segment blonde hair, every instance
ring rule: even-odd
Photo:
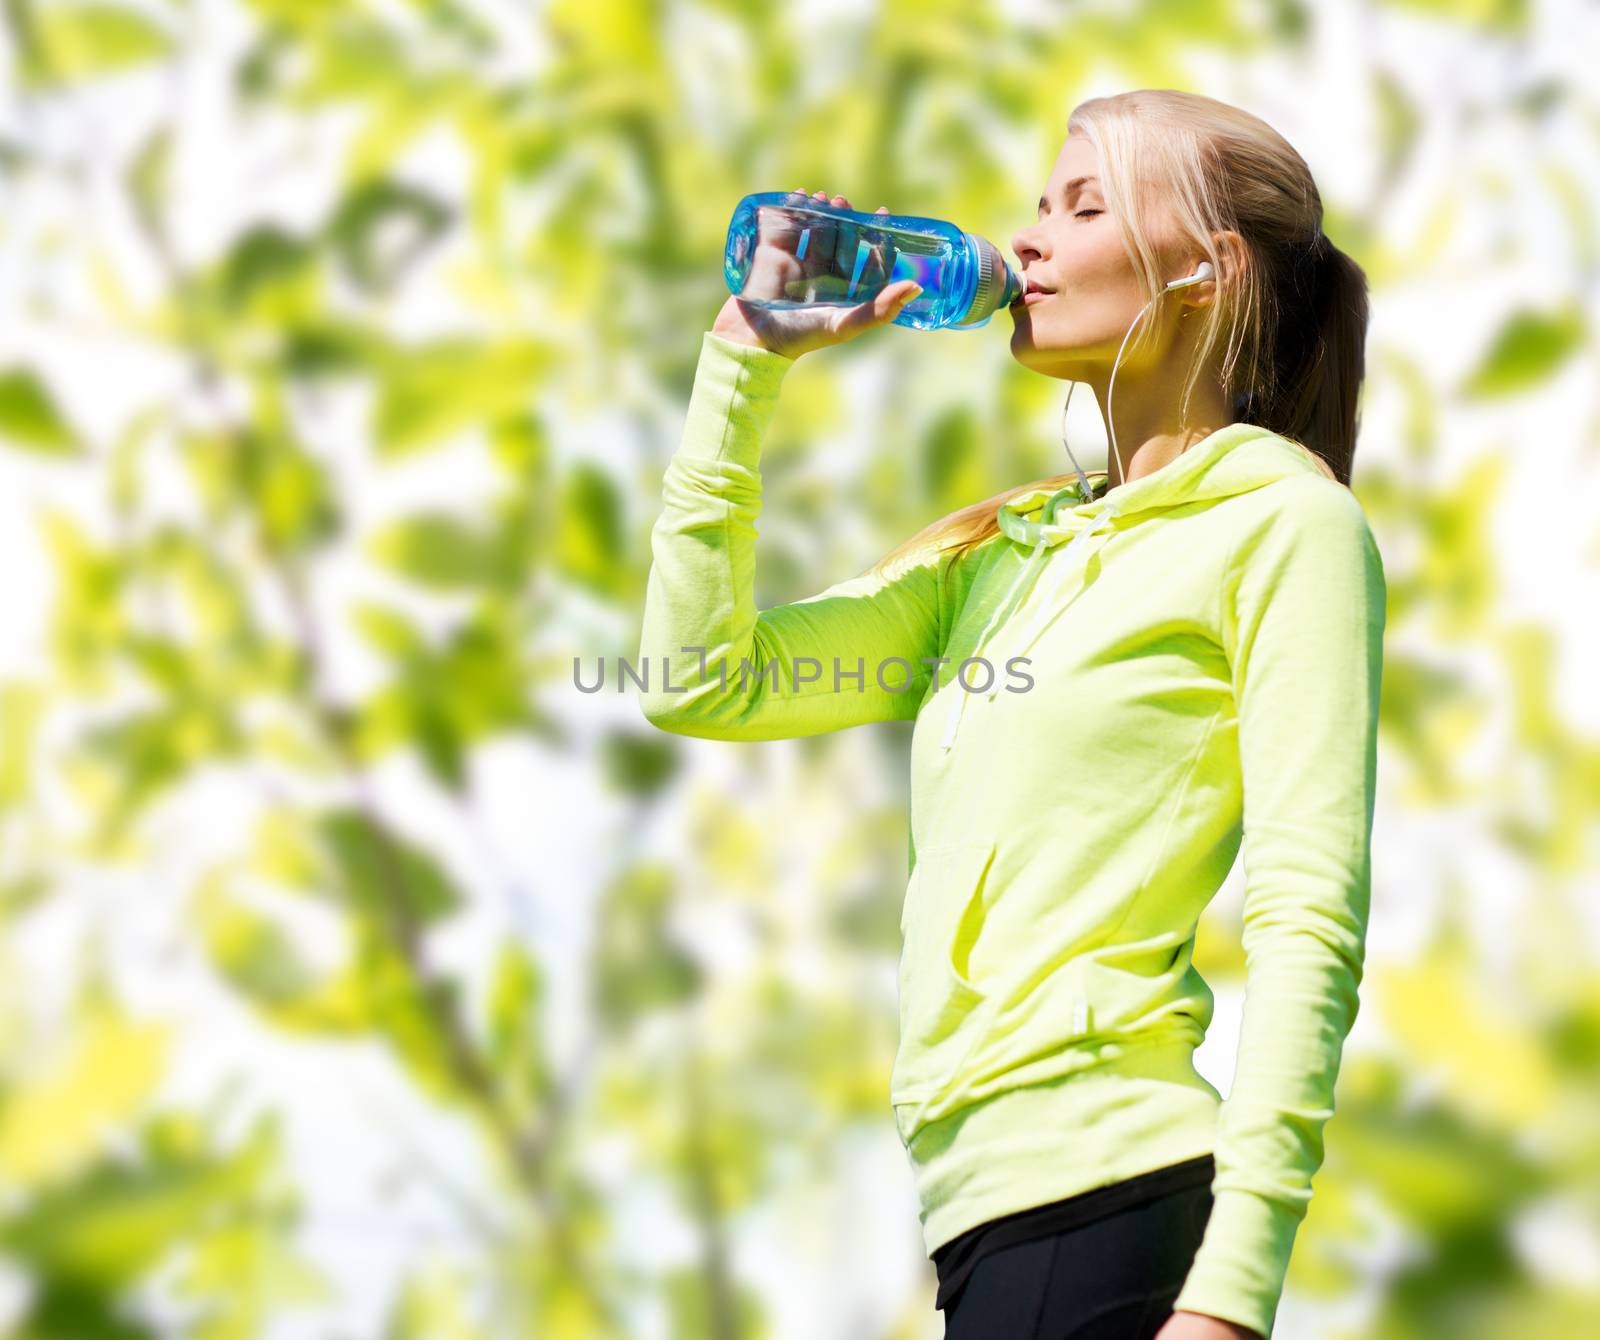
[[[1353,462],[1369,309],[1366,276],[1359,265],[1325,238],[1321,196],[1304,159],[1277,131],[1253,114],[1203,95],[1173,89],[1143,89],[1087,100],[1072,111],[1067,132],[1084,135],[1098,151],[1101,187],[1140,284],[1152,300],[1167,282],[1150,235],[1159,210],[1171,216],[1177,240],[1191,244],[1209,258],[1219,278],[1216,301],[1205,306],[1200,338],[1184,382],[1180,417],[1186,421],[1193,387],[1220,347],[1220,384],[1234,417],[1266,428],[1300,447],[1324,475],[1348,487]],[[881,573],[912,552],[966,550],[999,534],[995,513],[1001,501],[1037,488],[1058,489],[1077,478],[1071,471],[1014,487],[938,519],[883,557],[870,571]],[[1212,234],[1227,229],[1241,235],[1245,264],[1225,271]],[[1146,321],[1131,343],[1134,353],[1155,324]]]

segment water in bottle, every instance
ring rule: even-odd
[[[770,309],[821,305],[854,306],[872,299],[882,288],[909,278],[923,290],[901,308],[893,323],[918,329],[976,329],[987,325],[994,312],[1020,299],[1024,283],[989,240],[934,217],[856,212],[797,192],[763,192],[745,196],[735,209],[727,234],[725,270],[729,290],[743,301]]]

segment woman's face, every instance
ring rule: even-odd
[[[1082,135],[1068,135],[1046,185],[1035,224],[1013,234],[1012,247],[1029,282],[1028,293],[1045,288],[1053,292],[1014,303],[1008,310],[1013,317],[1012,355],[1025,365],[1046,374],[1078,380],[1095,380],[1093,370],[1098,367],[1108,372],[1126,333],[1146,301],[1101,190],[1097,151]],[[1163,315],[1159,306],[1146,316],[1147,323]]]

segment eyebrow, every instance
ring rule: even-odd
[[[1099,180],[1096,176],[1088,175],[1072,179],[1065,184],[1063,195],[1063,199],[1082,184]],[[1040,196],[1038,203],[1038,209],[1043,210],[1047,203],[1046,196]]]

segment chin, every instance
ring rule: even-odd
[[[1077,344],[1039,343],[1037,329],[1025,320],[1014,322],[1010,350],[1013,357],[1024,365],[1049,375],[1071,379],[1073,370],[1083,355],[1083,348]]]
[[[1061,380],[1080,380],[1076,367],[1065,350],[1040,349],[1027,341],[1014,342],[1009,350],[1014,360],[1031,371]]]
[[[1050,357],[1053,351],[1047,347],[1042,349],[1036,342],[1034,330],[1024,322],[1018,322],[1013,330],[1010,345],[1011,353],[1021,362],[1032,364],[1039,363]]]

